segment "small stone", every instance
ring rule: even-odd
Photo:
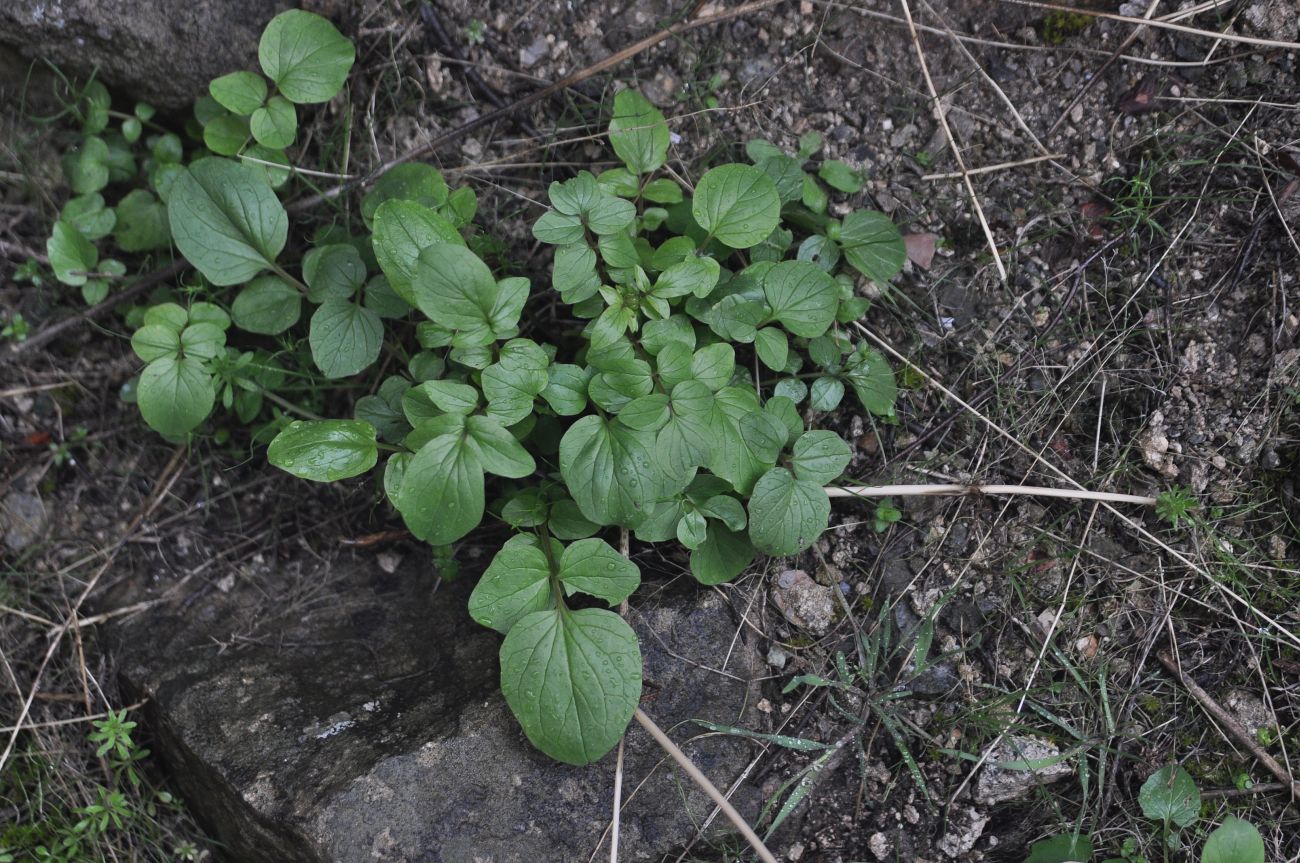
[[[39,495],[25,490],[13,490],[0,504],[0,526],[3,530],[5,543],[12,551],[19,552],[23,551],[44,534],[48,518],[46,510]]]
[[[892,848],[892,844],[887,835],[881,832],[876,832],[870,838],[868,844],[871,851],[878,860],[885,861],[889,859],[890,852]]]
[[[783,670],[792,655],[777,645],[773,645],[769,650],[766,659],[768,665],[779,671]]]
[[[815,634],[820,635],[828,631],[833,621],[835,605],[834,588],[818,584],[804,570],[786,570],[775,577],[771,592],[773,602],[791,624],[806,629]]]
[[[402,555],[391,552],[383,552],[378,555],[376,561],[380,569],[387,574],[393,574],[401,564],[402,560]]]
[[[545,36],[538,36],[530,45],[520,50],[520,64],[525,68],[530,68],[535,65],[548,55],[550,46]]]
[[[992,805],[1022,798],[1039,785],[1054,782],[1073,774],[1073,768],[1063,760],[1042,765],[1043,762],[1060,756],[1060,750],[1051,742],[1040,738],[1024,735],[1013,736],[1007,735],[991,752],[977,782],[976,798],[981,804]],[[1020,767],[1025,763],[1041,764],[1034,769],[1010,769],[1001,765],[1008,764]]]

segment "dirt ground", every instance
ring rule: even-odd
[[[1161,838],[1137,807],[1137,790],[1158,765],[1183,764],[1205,794],[1201,821],[1175,859],[1192,859],[1210,825],[1233,813],[1259,826],[1271,860],[1300,860],[1300,815],[1263,765],[1157,659],[1165,652],[1289,771],[1300,750],[1300,611],[1297,405],[1300,401],[1300,143],[1295,51],[988,0],[911,5],[918,33],[910,35],[902,3],[803,0],[682,34],[560,97],[436,153],[432,161],[480,192],[479,220],[500,243],[502,268],[544,275],[547,255],[527,233],[550,180],[610,158],[595,133],[617,82],[639,87],[671,117],[673,169],[690,180],[760,137],[792,150],[802,132],[821,132],[829,156],[861,169],[870,179],[859,195],[832,197],[832,210],[883,209],[918,244],[903,275],[876,296],[862,324],[891,353],[904,386],[897,424],[879,424],[847,407],[819,421],[858,443],[848,476],[861,484],[967,482],[1055,486],[1148,495],[1185,485],[1198,499],[1197,521],[1173,529],[1148,507],[1023,497],[895,498],[902,519],[879,526],[871,505],[840,501],[818,546],[797,560],[768,561],[744,578],[769,580],[771,603],[739,613],[764,638],[771,672],[764,731],[846,745],[814,771],[814,754],[758,747],[754,777],[778,809],[794,787],[807,797],[772,843],[786,861],[1024,861],[1032,842],[1077,828],[1092,836],[1098,858],[1159,859]],[[90,598],[93,605],[124,565],[193,590],[219,589],[220,578],[312,556],[381,554],[390,548],[339,549],[338,540],[397,525],[360,484],[300,501],[301,489],[268,471],[261,450],[202,441],[187,453],[152,440],[116,392],[135,371],[120,319],[107,317],[0,368],[1,491],[34,488],[49,515],[41,541],[10,557],[0,581],[4,703],[20,703],[42,664],[47,624],[60,621],[110,549],[118,560]],[[454,46],[441,45],[415,5],[313,2],[358,39],[352,169],[388,159],[491,108],[468,69],[507,100],[583,67],[678,18],[689,4],[516,0],[438,3],[438,17]],[[9,272],[38,250],[59,189],[54,179],[8,189],[0,213],[3,307],[22,311],[35,332],[66,315],[78,299],[19,283]],[[74,696],[35,702],[29,719],[45,723],[87,714],[97,686],[112,703],[112,668],[89,632],[57,653],[43,689]],[[1264,0],[1177,19],[1180,25],[1266,40],[1297,39],[1295,4]],[[822,628],[788,613],[794,590],[837,598]],[[681,554],[633,548],[649,578],[682,573]],[[742,847],[699,841],[675,860],[744,860]],[[158,847],[201,841],[179,814],[162,827]],[[79,745],[53,728],[24,739],[31,752]],[[852,688],[781,688],[796,674],[852,680]],[[0,169],[29,174],[32,157],[0,147]],[[149,528],[120,550],[114,540],[139,511]],[[69,771],[96,772],[93,756],[64,758]],[[951,133],[937,121],[922,56]],[[1102,5],[1106,12],[1142,17],[1146,7]],[[996,767],[1019,759],[1042,765],[1037,772]]]

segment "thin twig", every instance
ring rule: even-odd
[[[760,859],[766,863],[777,863],[776,859],[763,842],[727,799],[642,709],[638,706],[634,715],[636,719],[650,734],[653,739],[667,752],[682,769],[713,801],[723,812],[754,850]]]
[[[618,863],[618,854],[621,818],[623,774],[625,741],[625,736],[620,738],[617,751],[611,825],[610,840],[610,863]]]
[[[921,179],[925,181],[934,181],[954,179],[1011,169],[1046,161],[1065,158],[1067,154],[1057,153],[1049,153],[1016,161],[999,163],[975,168],[971,168],[964,172],[955,172],[939,173],[923,175]]]
[[[1005,284],[1009,278],[1002,261],[995,241],[976,193],[958,144],[947,121],[946,112],[935,87],[919,38],[908,0],[900,0],[912,40],[933,105],[935,115],[943,130],[948,143],[960,170],[970,198],[994,259],[1001,281]]]
[[[1005,494],[1138,504],[1154,505],[1157,499],[1150,496],[1033,486],[984,484],[918,484],[904,485],[826,487],[827,497],[836,498],[867,497],[918,496],[999,495]]]
[[[1213,719],[1219,723],[1242,745],[1272,774],[1283,783],[1283,789],[1290,789],[1293,800],[1300,801],[1300,782],[1292,777],[1285,767],[1264,750],[1246,729],[1193,680],[1183,673],[1167,651],[1161,651],[1156,655],[1162,665],[1181,683]]]
[[[1087,16],[1131,24],[1148,26],[1202,37],[1263,47],[1290,50],[1300,50],[1300,43],[1247,36],[1220,31],[1215,31],[1192,27],[1158,19],[1149,19],[1106,12],[1101,10],[1043,2],[1036,0],[1001,0],[1001,2],[1027,7]]]

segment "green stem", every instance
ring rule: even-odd
[[[293,276],[276,262],[270,262],[270,269],[278,276],[299,290],[305,297],[310,292],[305,284]]]
[[[315,421],[322,421],[326,418],[300,407],[290,402],[271,391],[263,388],[261,391],[263,397],[271,401],[287,411],[307,419]]]

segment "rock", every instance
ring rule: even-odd
[[[1036,737],[1007,735],[992,751],[977,781],[976,798],[981,804],[992,805],[1021,798],[1040,785],[1053,782],[1073,774],[1073,769],[1065,760],[1045,764],[1041,762],[1060,757],[1060,751],[1053,743]],[[1020,766],[1026,764],[1034,765],[1034,769],[1012,769],[1002,766],[1008,764]]]
[[[41,498],[34,492],[17,489],[10,492],[0,504],[0,529],[3,533],[5,543],[13,552],[21,552],[42,536],[48,519],[46,510]]]
[[[835,609],[834,588],[818,584],[804,570],[786,570],[775,577],[771,590],[773,602],[790,623],[818,635],[826,634],[833,622]]]
[[[207,91],[207,83],[216,76],[239,69],[256,68],[256,50],[262,27],[278,12],[291,5],[287,0],[137,0],[129,3],[100,0],[8,0],[0,5],[0,54],[7,48],[28,59],[49,58],[67,75],[85,79],[93,72],[108,85],[161,108],[182,108]]]
[[[962,681],[954,662],[943,660],[928,666],[918,675],[907,681],[900,687],[910,691],[916,696],[924,698],[941,698],[956,688]]]
[[[111,628],[109,638],[128,698],[148,698],[144,719],[189,808],[241,863],[351,863],[355,861],[514,861],[585,860],[598,846],[610,816],[615,755],[587,768],[557,764],[530,746],[498,691],[498,635],[471,622],[465,609],[472,578],[444,584],[434,593],[428,571],[409,554],[392,575],[368,560],[334,564],[314,573],[242,574],[230,593],[208,592],[195,599],[165,603]],[[640,603],[634,596],[630,621],[641,636],[648,711],[666,730],[689,718],[759,728],[758,686],[744,681],[762,676],[763,664],[753,647],[742,644],[725,670],[740,681],[709,670],[726,654],[735,630],[720,598],[701,590]],[[626,740],[622,860],[652,859],[687,842],[713,807],[700,791],[660,763],[664,755],[634,722]],[[688,754],[719,786],[726,787],[744,768],[751,754],[746,742],[716,735],[688,745]],[[756,791],[743,787],[733,801],[752,818],[761,804]],[[140,588],[127,588],[112,604],[148,597]],[[673,734],[680,742],[694,735],[689,723]]]

